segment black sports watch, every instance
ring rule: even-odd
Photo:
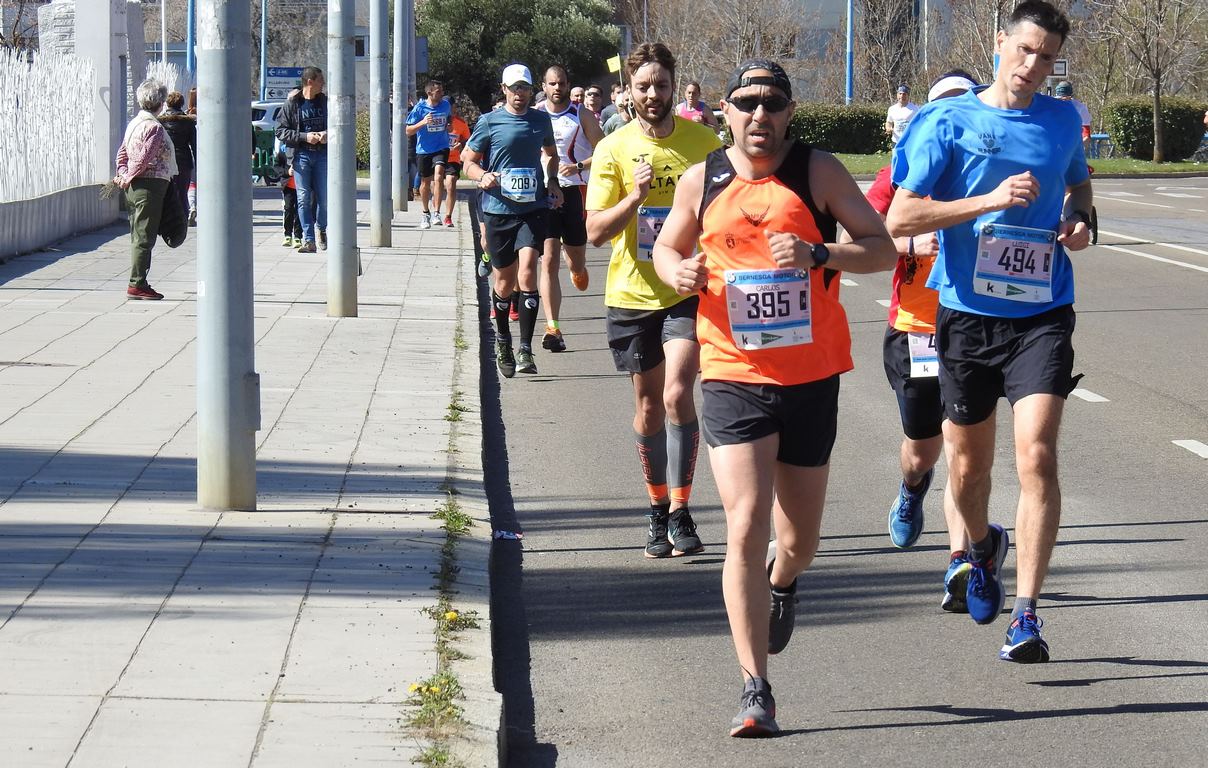
[[[1081,219],[1088,228],[1091,226],[1091,218],[1088,213],[1080,209],[1071,210],[1069,217],[1068,215],[1067,220],[1072,220],[1076,217]]]
[[[829,250],[825,244],[820,243],[811,245],[811,256],[815,268],[824,267],[829,260],[830,256]]]

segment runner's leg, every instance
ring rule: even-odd
[[[1057,537],[1061,510],[1061,495],[1058,477],[1057,439],[1065,401],[1057,395],[1034,394],[1017,401],[1014,406],[1014,427],[1016,446],[1016,460],[1020,484],[1020,495],[1016,517],[1017,596],[1034,599],[1038,597],[1048,570],[1050,558]]]

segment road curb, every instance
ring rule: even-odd
[[[452,429],[448,473],[449,483],[463,512],[474,520],[470,532],[459,540],[456,550],[457,570],[453,587],[452,604],[461,612],[476,611],[479,627],[461,632],[454,646],[467,656],[450,664],[464,691],[463,706],[465,727],[449,741],[450,754],[466,766],[501,766],[504,753],[503,700],[495,685],[493,669],[490,566],[492,535],[482,462],[483,436],[480,399],[477,395],[480,385],[481,366],[477,347],[478,331],[477,281],[472,249],[466,249],[467,225],[459,226],[458,275],[459,336],[468,346],[458,349],[453,386],[458,392],[475,394],[460,401],[467,408]]]

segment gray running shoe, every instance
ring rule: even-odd
[[[672,545],[668,538],[668,529],[669,515],[668,506],[651,505],[651,512],[647,515],[648,521],[648,539],[645,549],[645,557],[650,558],[666,558],[672,553]]]
[[[531,374],[537,374],[538,372],[532,351],[522,346],[516,352],[516,370],[522,373]]]
[[[484,252],[477,266],[477,274],[479,278],[485,278],[490,275],[491,271],[490,255]]]
[[[789,642],[793,633],[795,625],[795,616],[797,580],[794,579],[792,586],[786,590],[771,588],[771,603],[769,623],[769,642],[768,653],[774,655],[782,652]],[[769,578],[772,570],[774,559],[768,566]]]
[[[681,556],[687,554],[696,554],[704,551],[704,547],[697,533],[695,524],[687,507],[683,507],[670,514],[668,525],[668,533],[673,546],[673,556]]]
[[[770,685],[767,681],[761,678],[751,678],[746,682],[740,701],[740,711],[731,722],[730,737],[753,738],[770,736],[779,732],[779,727],[775,719],[776,708]]]
[[[498,368],[504,377],[511,378],[515,375],[517,366],[515,357],[510,342],[502,341],[497,341],[496,346],[496,359]]]

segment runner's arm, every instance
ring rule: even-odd
[[[817,196],[823,210],[836,219],[843,227],[852,241],[828,245],[830,256],[826,266],[834,270],[856,273],[870,273],[892,269],[897,262],[897,250],[879,215],[868,202],[852,177],[834,156],[826,152],[816,151],[810,159],[810,189],[823,192]]]
[[[939,201],[925,197],[903,187],[898,188],[886,218],[888,231],[895,236],[908,236],[941,230],[974,219],[983,214],[1003,210],[1015,206],[1027,206],[1036,199],[1039,191],[1039,183],[1029,171],[1007,177],[991,193],[950,201]]]
[[[604,133],[599,121],[590,109],[580,109],[579,112],[580,125],[588,141],[593,148],[603,139]],[[581,159],[585,167],[589,166],[591,161],[591,156]]]
[[[1089,177],[1081,183],[1068,188],[1064,203],[1058,239],[1067,250],[1082,250],[1090,244],[1090,235],[1089,218],[1093,203],[1093,195],[1091,181]]]
[[[700,163],[689,168],[682,176],[676,188],[672,208],[658,235],[653,251],[653,262],[659,279],[682,296],[697,292],[707,285],[708,272],[703,260],[703,253],[696,259],[694,253],[701,234],[700,224],[697,214],[703,192],[704,164]]]
[[[492,187],[498,182],[495,174],[483,168],[480,164],[482,153],[467,146],[462,155],[466,176],[477,183],[482,188],[486,189]],[[485,183],[483,178],[489,176]]]

